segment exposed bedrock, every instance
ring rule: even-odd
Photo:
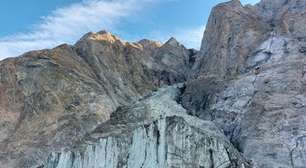
[[[47,160],[46,168],[114,168],[118,167],[135,168],[179,167],[194,168],[209,167],[228,168],[242,168],[249,167],[249,164],[211,121],[204,121],[186,114],[186,112],[176,101],[178,90],[176,87],[169,87],[163,88],[150,97],[146,99],[128,107],[122,107],[118,111],[114,112],[109,122],[99,125],[95,131],[85,139],[85,145],[79,146],[76,149],[59,153],[53,153]]]
[[[236,147],[247,159],[251,160],[255,167],[265,168],[276,167],[304,167],[306,163],[306,150],[303,146],[305,142],[305,115],[305,106],[306,102],[305,91],[305,43],[304,27],[306,23],[302,17],[305,10],[306,1],[296,1],[292,0],[282,1],[274,1],[264,0],[254,6],[243,6],[237,1],[233,1],[219,5],[214,8],[205,33],[201,51],[195,66],[193,70],[198,70],[195,78],[188,81],[182,100],[183,106],[188,109],[188,113],[213,122],[221,129]]]
[[[53,49],[29,52],[19,57],[7,59],[0,62],[0,168],[83,168],[100,167],[133,168],[178,167],[195,168],[245,168],[249,167],[260,168],[304,168],[306,164],[306,76],[306,22],[305,18],[306,0],[263,0],[254,6],[248,5],[244,6],[237,0],[233,0],[214,7],[206,27],[200,51],[186,48],[173,38],[169,39],[165,44],[145,39],[134,43],[124,41],[108,32],[88,33],[74,45],[62,45]]]
[[[73,46],[62,45],[50,50],[33,51],[16,58],[10,58],[0,62],[0,135],[0,167],[28,167],[40,163],[42,159],[48,155],[48,151],[56,150],[72,145],[93,129],[99,124],[109,120],[110,114],[120,106],[129,104],[149,94],[160,87],[186,81],[186,73],[190,67],[189,58],[193,53],[173,38],[163,45],[157,42],[147,40],[143,40],[137,43],[131,43],[123,41],[110,33],[102,31],[97,33],[89,33]]]

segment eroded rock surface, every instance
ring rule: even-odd
[[[230,78],[238,74],[244,73],[247,71],[245,62],[249,55],[255,54],[257,48],[265,41],[272,36],[288,36],[303,40],[306,32],[305,25],[306,21],[304,16],[306,9],[306,0],[264,0],[253,6],[250,5],[244,6],[237,0],[231,0],[231,1],[217,5],[213,9],[208,22],[203,39],[201,49],[197,59],[195,67],[193,68],[194,72],[193,76],[197,77],[202,76],[209,76],[213,75],[222,78]]]
[[[213,10],[204,38],[198,61],[194,68],[199,71],[196,78],[188,82],[182,101],[184,107],[188,109],[189,113],[198,116],[203,119],[213,121],[218,126],[245,157],[253,162],[254,166],[262,168],[279,167],[305,167],[305,149],[303,145],[305,141],[305,106],[306,102],[305,95],[305,80],[304,75],[306,59],[304,50],[305,42],[304,30],[306,23],[301,17],[305,11],[306,1],[296,1],[292,0],[280,1],[264,0],[254,6],[243,6],[237,1],[233,1],[219,5]],[[202,68],[198,68],[203,61]],[[250,46],[247,41],[252,42]],[[244,40],[250,37],[246,42]],[[216,64],[221,66],[213,66]]]
[[[241,168],[251,167],[258,168],[304,168],[306,164],[306,96],[305,92],[306,42],[305,0],[263,0],[254,6],[248,5],[244,6],[237,0],[233,0],[218,5],[213,9],[207,25],[200,51],[187,49],[172,38],[164,44],[145,39],[135,43],[126,42],[107,32],[88,33],[73,46],[63,45],[50,50],[34,51],[17,58],[4,60],[0,64],[0,168],[36,168],[40,167],[65,168],[109,167],[152,168],[158,167]]]
[[[201,167],[240,168],[249,167],[249,165],[236,149],[230,143],[214,124],[209,121],[204,121],[197,118],[187,115],[185,110],[175,100],[179,91],[176,87],[163,88],[150,97],[131,106],[122,108],[114,113],[110,121],[98,126],[96,130],[90,135],[88,139],[99,139],[93,142],[88,141],[80,148],[70,151],[64,151],[61,153],[53,153],[47,161],[47,168],[85,168],[89,167],[96,168],[112,168],[121,167],[134,168],[181,167],[192,168]]]
[[[47,156],[48,151],[61,148],[65,146],[70,146],[81,139],[87,133],[93,130],[98,124],[109,120],[110,114],[120,106],[129,104],[150,93],[159,87],[185,81],[186,77],[180,71],[189,69],[189,50],[179,44],[167,44],[162,45],[152,41],[148,44],[126,42],[107,32],[102,31],[98,33],[90,33],[84,36],[75,46],[63,45],[50,50],[35,51],[27,53],[20,57],[5,60],[0,63],[0,126],[0,162],[2,167],[28,167],[40,164],[42,159]]]

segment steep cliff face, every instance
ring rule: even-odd
[[[228,2],[220,4],[213,8],[212,12],[209,19],[203,39],[200,53],[193,69],[194,71],[194,77],[205,76],[216,76],[220,78],[230,78],[238,74],[241,74],[247,72],[249,67],[245,64],[249,56],[256,54],[254,49],[258,48],[262,43],[272,36],[288,36],[300,39],[301,40],[305,37],[306,33],[305,25],[306,21],[304,16],[306,7],[306,1],[302,0],[263,0],[255,6],[244,6],[237,0],[233,0]]]
[[[90,168],[113,168],[153,168],[157,167],[242,168],[252,167],[265,168],[304,168],[306,164],[306,96],[305,92],[306,52],[306,21],[304,17],[306,0],[263,0],[255,6],[244,6],[237,0],[233,0],[217,5],[213,10],[208,22],[200,51],[189,50],[172,38],[164,44],[145,39],[135,43],[126,42],[107,32],[88,33],[73,46],[63,45],[50,50],[35,51],[27,53],[20,57],[5,60],[0,63],[0,168],[8,168]]]
[[[276,29],[278,34],[285,34],[296,37],[297,38],[305,37],[306,33],[305,24],[306,21],[304,16],[305,14],[306,1],[304,0],[280,0],[276,1],[268,0],[262,0],[261,2],[256,5],[253,9],[260,17],[263,21],[264,20],[270,24],[275,31]]]
[[[204,35],[200,52],[193,70],[194,72],[193,77],[206,76],[216,76],[219,78],[229,78],[238,74],[245,72],[245,64],[246,56],[252,52],[266,37],[269,33],[270,26],[267,24],[256,15],[255,12],[246,7],[242,6],[240,2],[236,0],[234,0],[220,4],[213,8],[212,12],[208,21]]]
[[[203,167],[241,168],[249,166],[240,154],[228,141],[214,124],[208,121],[207,122],[187,115],[185,110],[175,100],[179,94],[179,89],[175,87],[170,87],[161,89],[150,97],[128,107],[121,108],[113,114],[109,121],[98,126],[96,130],[87,138],[86,144],[72,151],[64,151],[61,153],[53,153],[47,161],[46,168],[86,168],[90,167],[95,168],[101,167],[106,168],[126,167],[130,168],[145,167],[149,168],[166,167],[184,167],[188,168]],[[93,143],[92,139],[97,139]]]
[[[255,167],[265,168],[276,167],[305,167],[305,137],[305,79],[304,75],[305,69],[305,32],[306,22],[302,18],[306,1],[296,1],[292,0],[282,1],[263,0],[255,6],[248,6],[242,7],[237,1],[233,1],[219,5],[213,10],[208,27],[206,31],[198,63],[202,65],[201,69],[193,68],[199,71],[197,79],[188,82],[186,90],[182,98],[182,103],[189,113],[204,119],[213,121],[226,135],[237,148],[247,159],[252,160]],[[256,30],[253,38],[249,39],[250,45],[247,41],[243,41],[252,30]],[[226,39],[230,37],[227,33],[231,33],[236,40],[228,44]],[[243,71],[232,71],[232,66],[238,67]],[[235,16],[225,17],[233,13]],[[205,39],[212,39],[212,43]],[[220,17],[223,10],[225,14]],[[264,24],[267,26],[257,27]],[[243,53],[239,51],[249,51]],[[213,66],[215,64],[222,66]]]
[[[112,136],[100,139],[99,141],[85,147],[85,150],[77,151],[73,152],[69,151],[58,154],[52,154],[49,159],[46,168],[87,168],[89,167],[96,168],[100,167],[105,168],[128,167],[126,168],[145,167],[151,168],[164,167],[184,167],[189,168],[202,167],[241,168],[247,166],[245,162],[240,158],[239,153],[225,142],[223,142],[218,138],[203,133],[203,130],[198,130],[189,125],[183,118],[177,117],[167,117],[166,119],[162,119],[134,130],[129,134],[124,133],[117,136]]]
[[[231,141],[244,155],[248,159],[252,160],[257,167],[292,167],[303,167],[305,164],[305,149],[303,146],[305,133],[305,105],[306,101],[305,96],[305,80],[304,76],[305,62],[305,55],[299,52],[299,45],[296,46],[297,40],[288,40],[288,47],[291,48],[290,54],[285,54],[286,50],[276,47],[270,59],[271,63],[266,63],[261,65],[259,70],[255,70],[231,80],[222,81],[210,78],[205,78],[191,82],[187,86],[182,102],[189,112],[206,120],[213,120],[219,128],[221,128]],[[260,57],[265,53],[259,52],[256,57]]]
[[[97,124],[108,120],[112,112],[119,106],[128,104],[139,99],[159,87],[185,81],[186,76],[180,71],[189,69],[188,57],[190,52],[180,44],[174,45],[167,43],[163,45],[151,41],[150,44],[124,42],[117,37],[107,32],[88,33],[74,46],[62,45],[51,50],[34,51],[17,58],[4,60],[0,64],[0,126],[0,148],[1,157],[0,161],[4,167],[26,167],[37,164],[51,150],[74,144],[87,133],[93,130]],[[182,67],[179,71],[176,67]]]

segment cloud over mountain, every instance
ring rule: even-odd
[[[114,27],[120,20],[129,16],[137,11],[142,10],[144,6],[154,2],[151,0],[138,1],[134,0],[119,0],[115,1],[99,0],[86,0],[82,2],[73,4],[66,7],[56,9],[48,16],[42,17],[40,23],[36,24],[31,32],[27,33],[19,33],[6,37],[0,38],[0,60],[7,57],[16,56],[26,51],[53,47],[56,45],[63,43],[73,43],[83,34],[90,31],[96,31],[102,29],[113,29]]]

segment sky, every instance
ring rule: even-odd
[[[174,37],[183,44],[189,48],[199,48],[205,27],[208,18],[212,7],[217,4],[227,0],[50,0],[46,1],[38,0],[28,0],[24,1],[16,0],[0,0],[0,18],[1,22],[0,31],[0,60],[9,57],[17,56],[27,51],[49,48],[52,48],[63,43],[73,44],[87,32],[95,32],[103,30],[109,31],[123,39],[129,41],[137,41],[145,38],[164,42],[171,37]],[[260,0],[240,0],[244,4],[255,4]]]

